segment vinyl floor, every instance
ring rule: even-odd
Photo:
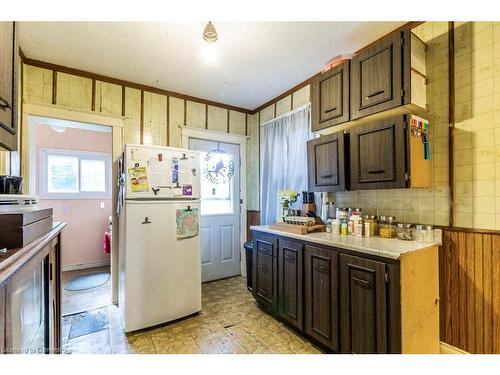
[[[68,315],[63,318],[63,351],[67,354],[110,354],[114,353],[171,354],[289,354],[297,353],[304,354],[322,353],[321,351],[299,335],[258,308],[251,294],[246,288],[246,278],[238,276],[231,278],[203,284],[202,291],[202,311],[197,315],[169,324],[128,334],[122,330],[118,308],[111,303],[111,291],[110,282],[100,287],[85,291],[75,292],[63,291],[63,315]],[[72,320],[70,314],[89,310],[94,310],[108,314],[108,326],[100,331],[69,339],[69,334]],[[74,276],[103,270],[94,268],[83,271],[71,271],[63,273],[63,282]]]

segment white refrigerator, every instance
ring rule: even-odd
[[[175,320],[201,311],[201,262],[199,229],[200,213],[200,153],[192,151],[168,147],[137,145],[125,145],[121,173],[121,204],[119,216],[119,308],[125,333]]]

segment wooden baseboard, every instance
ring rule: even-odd
[[[63,272],[90,268],[99,267],[109,266],[111,261],[107,260],[103,260],[103,261],[92,262],[88,263],[75,264],[65,265],[62,266],[62,270]]]
[[[463,350],[449,344],[445,343],[441,341],[440,344],[440,354],[469,354],[469,353]]]

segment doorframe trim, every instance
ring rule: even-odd
[[[240,198],[243,202],[240,206],[240,269],[241,275],[246,276],[246,268],[243,261],[245,257],[243,245],[246,241],[247,232],[246,228],[247,224],[247,205],[246,182],[246,142],[250,137],[242,135],[196,128],[185,126],[180,126],[181,131],[182,147],[187,149],[189,146],[189,138],[195,138],[205,140],[227,143],[237,144],[240,148]]]
[[[112,128],[112,188],[112,212],[113,232],[119,233],[119,224],[117,214],[118,189],[116,184],[114,183],[118,178],[117,157],[121,155],[123,147],[123,135],[124,121],[127,117],[106,114],[79,109],[69,108],[65,106],[34,102],[23,100],[22,114],[21,149],[20,155],[21,163],[20,170],[30,194],[34,193],[34,185],[30,178],[30,173],[36,168],[34,157],[30,152],[32,148],[35,137],[35,132],[31,132],[29,121],[29,116],[37,116],[48,117],[65,120],[96,124]],[[119,281],[118,276],[119,254],[119,242],[117,234],[111,241],[111,257],[110,255],[112,285],[111,292],[112,303],[117,304],[119,296],[118,297]],[[22,193],[26,194],[24,188]]]

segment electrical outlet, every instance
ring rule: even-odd
[[[434,229],[434,238],[438,245],[442,245],[442,229]]]
[[[104,202],[100,202],[100,208],[103,209],[105,208],[105,203]]]
[[[64,214],[65,212],[65,214],[69,213],[70,209],[69,205],[68,204],[64,204],[62,208]]]

